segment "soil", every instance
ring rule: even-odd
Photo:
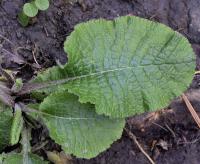
[[[105,0],[78,0],[73,4],[67,3],[67,0],[61,0],[51,1],[50,7],[47,12],[42,12],[32,21],[30,26],[22,29],[17,20],[17,15],[23,6],[24,0],[0,0],[0,43],[2,44],[1,53],[3,57],[3,64],[4,68],[11,68],[16,71],[16,75],[22,77],[25,82],[33,77],[39,70],[49,67],[58,63],[63,63],[67,62],[67,57],[63,50],[63,42],[73,29],[76,24],[95,18],[102,18],[111,19],[123,15],[132,14],[163,23],[186,36],[193,46],[197,59],[197,64],[196,69],[200,70],[200,0]],[[181,99],[175,99],[168,108],[155,113],[146,113],[142,115],[133,117],[127,119],[126,127],[132,131],[136,136],[141,145],[150,156],[159,164],[200,164],[200,131],[189,113]],[[149,162],[134,143],[124,131],[122,138],[111,145],[111,148],[104,152],[94,159],[87,160],[74,158],[73,160],[75,164],[147,164]],[[200,75],[195,75],[193,82],[187,92],[187,95],[197,111],[200,115],[200,105],[199,101],[200,93],[199,87],[200,83]],[[59,146],[55,144],[50,140],[49,149],[53,149],[60,150]],[[13,43],[11,44],[5,41],[2,36],[7,38]],[[33,132],[33,136],[37,136],[37,132]]]

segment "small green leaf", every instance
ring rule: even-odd
[[[2,164],[3,160],[3,155],[0,155],[0,164]]]
[[[23,82],[21,78],[17,78],[14,85],[12,87],[11,91],[15,93],[19,92],[22,88],[23,84]]]
[[[17,143],[18,143],[20,135],[22,128],[22,124],[23,120],[22,119],[21,110],[17,110],[13,117],[12,110],[12,109],[6,106],[1,103],[0,104],[0,151],[2,151],[6,146],[13,145]]]
[[[49,0],[35,0],[35,4],[39,10],[43,10],[43,11],[48,9],[49,7]]]
[[[10,133],[11,137],[11,142],[10,140],[11,145],[14,145],[18,143],[20,136],[23,126],[23,123],[22,112],[19,106],[17,105],[16,104],[15,110],[14,117],[11,130],[11,135]]]
[[[12,124],[13,119],[12,114],[12,109],[9,108],[4,106],[0,103],[0,151],[1,151],[7,146],[10,144],[10,136]]]
[[[23,11],[19,13],[18,16],[18,20],[20,24],[24,27],[26,27],[28,25],[30,18],[25,14],[24,13]]]
[[[6,154],[0,155],[0,163],[2,159],[2,163],[0,164],[47,164],[47,162],[46,162],[41,159],[36,155],[29,153],[28,159],[29,160],[25,161],[24,162],[23,155],[19,154]]]
[[[94,105],[88,104],[82,104],[78,102],[77,96],[70,94],[65,91],[61,92],[55,93],[46,98],[40,106],[40,112],[38,112],[39,116],[41,117],[48,128],[51,136],[56,142],[62,146],[63,150],[67,153],[73,154],[79,157],[86,158],[91,158],[97,155],[101,152],[105,150],[116,140],[120,138],[122,133],[125,122],[124,119],[111,119],[107,117],[95,114],[95,110]]]
[[[35,17],[37,15],[38,11],[38,9],[33,2],[32,3],[28,3],[24,4],[23,9],[24,14],[25,14],[29,17]]]

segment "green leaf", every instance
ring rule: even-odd
[[[167,106],[172,99],[178,96],[187,89],[192,80],[195,66],[195,55],[187,39],[167,26],[144,19],[133,16],[124,16],[116,19],[112,21],[108,21],[103,19],[95,20],[80,24],[76,26],[74,32],[67,38],[64,47],[68,55],[69,62],[64,69],[57,67],[52,68],[41,74],[36,78],[35,82],[44,82],[45,85],[49,81],[49,86],[56,85],[60,89],[67,89],[71,93],[78,95],[81,103],[89,102],[95,105],[97,113],[107,115],[113,117],[125,117],[147,111],[156,110]]]
[[[36,16],[38,12],[38,8],[36,7],[34,3],[26,3],[25,5],[24,3],[23,10],[24,14],[28,16],[29,17],[35,17]]]
[[[49,0],[35,0],[35,4],[39,10],[43,10],[43,11],[48,9],[49,7]]]
[[[6,107],[0,103],[0,152],[7,146],[10,144],[10,136],[12,124],[13,117],[12,116],[12,109],[11,109],[7,107]]]
[[[23,86],[23,82],[21,78],[17,78],[15,81],[14,85],[12,86],[11,90],[13,93],[17,93],[21,90]]]
[[[18,16],[18,20],[20,24],[24,27],[26,27],[29,23],[30,18],[25,14],[24,13],[23,11],[19,13]]]
[[[46,162],[41,159],[36,155],[29,153],[28,160],[29,161],[24,161],[23,156],[24,155],[18,154],[11,154],[5,155],[7,154],[0,155],[0,160],[1,164],[44,164],[48,162]],[[2,159],[2,163],[1,161]]]
[[[3,156],[1,154],[0,156],[0,163],[2,164],[3,160]]]
[[[10,138],[11,138],[10,141],[11,145],[14,145],[18,143],[20,136],[23,126],[23,123],[22,112],[19,106],[17,105],[16,104],[14,116],[12,123]]]
[[[107,117],[98,115],[95,112],[94,105],[88,104],[83,104],[79,103],[77,97],[64,91],[62,92],[54,93],[47,97],[44,101],[40,106],[40,116],[48,128],[51,136],[58,144],[62,145],[63,150],[67,153],[73,154],[79,157],[86,158],[90,158],[94,157],[106,149],[116,140],[120,138],[122,133],[125,122],[124,119],[111,119]]]
[[[14,114],[14,116],[13,118],[12,109],[0,103],[0,151],[1,151],[7,146],[17,144],[19,140],[23,124],[23,118],[22,120],[21,110],[17,110]]]
[[[24,127],[22,133],[22,138],[21,142],[22,146],[22,152],[17,154],[18,153],[1,154],[0,155],[0,163],[3,164],[45,164],[48,163],[44,161],[38,157],[38,156],[31,153],[30,152],[30,139],[31,134],[30,129],[26,129],[26,127]],[[16,106],[17,114],[18,114],[20,110]]]

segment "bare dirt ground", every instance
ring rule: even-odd
[[[106,0],[84,0],[73,4],[69,4],[64,0],[51,1],[51,5],[49,10],[45,12],[41,12],[33,22],[31,26],[23,28],[19,25],[16,17],[23,5],[24,0],[0,0],[0,34],[12,41],[12,46],[5,41],[5,39],[0,38],[0,44],[2,44],[1,53],[3,57],[3,64],[4,68],[11,68],[17,71],[18,76],[23,77],[24,81],[31,79],[35,75],[37,71],[54,65],[59,61],[63,63],[67,62],[67,57],[63,50],[63,42],[73,29],[74,25],[95,18],[102,18],[111,19],[118,16],[130,14],[135,15],[166,24],[175,30],[181,33],[188,38],[194,49],[197,59],[197,64],[196,69],[200,70],[200,0]],[[136,136],[141,145],[150,156],[159,164],[200,164],[200,131],[185,106],[181,99],[175,99],[168,108],[157,113],[151,114],[146,113],[140,116],[128,118],[126,127],[132,131]],[[124,131],[122,138],[113,144],[110,149],[102,153],[97,157],[90,160],[78,159],[74,158],[74,163],[79,164],[148,164],[149,162],[139,150],[135,144]],[[200,79],[200,75],[194,75],[194,80],[187,92],[187,95],[197,111],[200,112],[200,101],[199,103],[200,93],[199,87]],[[60,147],[52,143],[47,146],[46,149],[55,149],[59,151]],[[14,56],[5,50],[13,51],[17,49],[19,56]],[[38,131],[34,131],[33,136],[37,136]],[[37,154],[46,155],[42,151]],[[32,144],[37,143],[33,141]]]

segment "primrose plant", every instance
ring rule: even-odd
[[[39,10],[44,11],[48,9],[49,7],[49,0],[33,0],[29,2],[24,4],[22,12],[19,13],[18,17],[19,23],[23,26],[27,26],[30,20],[30,18],[32,18],[36,16],[38,14]]]
[[[64,49],[68,56],[69,62],[62,67],[56,65],[37,75],[32,81],[23,84],[18,78],[14,85],[19,87],[11,87],[6,84],[4,79],[0,84],[1,93],[0,118],[0,150],[3,151],[6,146],[22,143],[22,148],[21,153],[11,152],[8,154],[2,154],[0,159],[6,163],[16,160],[20,163],[27,159],[33,162],[42,163],[41,159],[32,153],[25,145],[29,145],[28,130],[35,127],[30,125],[36,120],[48,128],[49,136],[59,144],[66,153],[74,155],[81,158],[91,158],[96,156],[103,151],[110,147],[112,143],[121,137],[125,122],[125,118],[134,115],[149,111],[157,110],[167,106],[172,99],[178,96],[187,89],[192,80],[195,66],[195,56],[191,47],[187,39],[167,26],[144,19],[133,16],[124,16],[111,21],[101,19],[79,24],[67,39],[64,45]],[[23,95],[29,94],[36,100],[37,104],[29,104],[23,102]],[[14,108],[14,116],[12,113]]]

